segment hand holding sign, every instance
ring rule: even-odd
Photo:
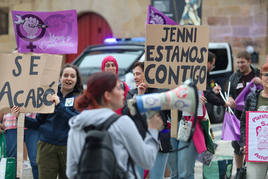
[[[17,119],[18,117],[20,112],[20,108],[17,106],[13,106],[11,109],[11,114],[15,116],[16,116]]]
[[[61,102],[60,101],[59,97],[55,94],[52,95],[50,94],[47,95],[47,100],[55,103],[55,105],[57,105]]]
[[[59,77],[62,57],[55,55],[46,55],[28,54],[26,55],[14,53],[12,54],[0,54],[0,69],[1,73],[0,80],[0,112],[10,112],[10,109],[14,106],[20,107],[21,112],[29,112],[50,113],[54,111],[54,107],[51,101],[48,101],[47,96],[50,95],[57,94],[58,82],[56,79]],[[55,102],[59,101],[55,98],[54,98]]]
[[[144,94],[147,88],[148,87],[146,83],[142,82],[138,87],[138,94]]]

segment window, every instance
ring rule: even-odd
[[[8,10],[9,12],[8,8],[1,7],[0,10],[0,35],[4,34],[8,34],[8,19],[9,21],[8,14]]]

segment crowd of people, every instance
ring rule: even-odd
[[[79,161],[87,134],[83,129],[88,125],[98,125],[106,121],[112,114],[116,113],[121,116],[107,129],[111,136],[115,157],[120,168],[127,173],[127,178],[145,178],[148,173],[151,179],[163,179],[166,167],[170,170],[172,179],[194,179],[195,162],[199,154],[207,150],[200,147],[201,136],[196,129],[192,138],[187,142],[168,137],[161,140],[161,135],[170,130],[169,123],[171,119],[170,111],[159,111],[149,118],[145,115],[137,114],[131,114],[126,101],[132,99],[135,95],[139,95],[164,92],[168,89],[149,88],[145,82],[144,62],[136,62],[133,67],[133,72],[136,88],[130,90],[125,82],[118,80],[118,65],[116,59],[112,56],[108,56],[103,59],[100,72],[94,74],[89,78],[86,89],[84,91],[81,76],[76,66],[65,64],[61,72],[58,93],[51,96],[50,101],[55,103],[55,112],[50,114],[27,114],[25,118],[25,130],[24,137],[32,169],[33,179],[55,179],[76,178]],[[251,92],[246,99],[243,111],[235,110],[235,115],[241,122],[241,141],[232,141],[237,169],[237,174],[242,167],[245,151],[245,111],[268,111],[268,62],[262,65],[261,71],[251,64],[250,55],[244,51],[237,54],[236,61],[238,70],[230,76],[230,98],[225,102],[218,93],[223,89],[218,85],[212,84],[209,73],[215,66],[216,56],[209,51],[207,69],[207,87],[200,99],[204,114],[196,119],[190,116],[184,116],[180,110],[178,116],[179,120],[197,120],[195,128],[200,129],[200,120],[208,120],[205,116],[206,103],[227,107],[236,108],[235,99],[250,81],[263,86],[263,90]],[[17,119],[20,112],[19,107],[15,106],[10,109],[10,113],[1,114],[0,132],[5,131],[7,157],[16,157]],[[265,178],[267,171],[268,163],[248,162],[247,174],[249,178]],[[134,163],[136,167],[129,169],[129,157]],[[169,148],[163,148],[164,144],[160,144],[164,139]]]

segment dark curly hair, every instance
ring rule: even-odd
[[[73,68],[76,72],[77,77],[77,81],[73,91],[76,93],[81,94],[83,91],[83,87],[82,78],[80,73],[78,69],[75,65],[69,64],[65,64],[62,69],[60,73],[60,77],[62,77],[63,72],[65,68]]]

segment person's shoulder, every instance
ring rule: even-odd
[[[129,130],[129,127],[134,125],[135,127],[135,125],[132,119],[127,115],[121,115],[118,119],[117,123],[120,127],[121,130]]]
[[[229,78],[229,80],[232,82],[230,83],[234,82],[232,80],[237,78],[241,75],[243,74],[238,70],[234,72]]]
[[[121,120],[131,120],[132,121],[130,117],[127,115],[122,115],[118,118]]]
[[[250,66],[255,74],[256,76],[260,76],[260,71],[255,65],[251,64]]]
[[[230,76],[236,76],[242,73],[238,70],[237,70]]]

